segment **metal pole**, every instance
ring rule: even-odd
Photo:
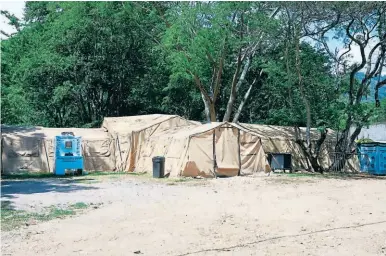
[[[215,178],[217,178],[216,169],[217,164],[216,163],[216,148],[215,143],[216,145],[215,136],[216,129],[214,129],[213,132],[213,169]]]
[[[43,139],[42,138],[41,143],[43,143],[43,145],[45,152],[47,163],[49,173],[51,171],[50,168],[51,170],[49,163],[49,159],[47,150],[45,144],[45,140]],[[54,138],[54,142],[53,144],[57,142],[55,140]]]
[[[241,174],[241,150],[240,146],[241,148],[240,143],[240,129],[238,129],[238,135],[237,139],[238,145],[238,153],[239,169],[238,176],[242,175]]]

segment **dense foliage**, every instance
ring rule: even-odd
[[[233,84],[235,92],[229,115],[236,112],[248,91],[247,101],[243,103],[238,119],[242,122],[254,122],[285,125],[306,125],[306,115],[297,83],[295,64],[295,48],[289,45],[285,36],[286,19],[279,15],[274,18],[270,15],[278,8],[278,4],[252,3],[137,3],[107,2],[26,2],[24,20],[10,21],[19,27],[19,32],[2,41],[2,123],[56,126],[98,126],[104,116],[115,116],[157,113],[179,114],[192,119],[205,120],[203,96],[197,86],[194,74],[200,80],[203,90],[213,102],[216,120],[222,120],[228,106]],[[306,96],[312,104],[312,126],[326,125],[334,129],[344,121],[340,120],[345,107],[342,97],[344,90],[336,91],[336,85],[331,70],[332,61],[325,52],[302,42],[300,61]]]

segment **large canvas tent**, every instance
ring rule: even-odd
[[[225,123],[213,123],[196,126],[187,126],[182,129],[171,129],[150,138],[142,149],[140,158],[135,171],[140,172],[150,172],[152,169],[152,158],[155,156],[165,156],[165,172],[166,176],[192,176],[213,177],[218,175],[233,176],[240,174],[250,174],[254,172],[265,171],[267,167],[267,162],[260,138],[257,134],[236,124],[224,122]]]
[[[187,120],[177,115],[166,115],[156,114],[152,115],[145,115],[122,117],[105,117],[101,127],[107,131],[115,142],[116,152],[115,151],[116,169],[120,171],[134,171],[136,164],[140,157],[141,148],[149,138],[172,128],[198,125],[198,123],[193,121]]]
[[[166,156],[167,174],[174,176],[200,176],[211,177],[221,173],[230,176],[240,173],[252,173],[252,172],[266,169],[264,153],[291,153],[293,169],[305,169],[309,167],[305,154],[296,142],[297,138],[305,140],[305,129],[300,127],[300,134],[296,134],[293,127],[286,127],[266,125],[222,123],[214,123],[202,125],[198,122],[187,120],[176,115],[145,115],[125,117],[106,117],[100,129],[60,128],[27,127],[1,125],[2,137],[1,141],[2,149],[2,169],[6,172],[14,172],[19,170],[52,172],[54,167],[54,149],[53,145],[55,136],[65,131],[70,131],[77,135],[82,137],[82,148],[85,161],[85,170],[92,171],[151,171],[152,165],[151,157],[159,155]],[[336,141],[336,132],[329,130],[319,158],[320,164],[325,168],[331,165],[335,153],[333,147]],[[355,157],[347,161],[347,170],[360,170]],[[315,129],[311,129],[311,139],[313,144],[319,137],[319,132]]]
[[[2,146],[2,169],[5,172],[16,172],[21,170],[32,171],[54,172],[54,138],[62,132],[72,132],[77,136],[82,136],[82,152],[84,159],[84,169],[87,171],[115,171],[115,166],[114,143],[110,136],[102,129],[61,128],[30,127],[12,126],[1,125],[2,136],[1,140]]]
[[[300,132],[299,134],[296,133],[294,127],[277,126],[270,125],[248,124],[243,123],[242,126],[253,131],[261,137],[265,153],[290,153],[292,156],[292,169],[307,169],[308,167],[307,159],[303,151],[296,141],[298,139],[305,141],[306,139],[306,130],[305,127],[299,128]],[[323,168],[327,168],[332,163],[331,154],[333,150],[332,146],[336,141],[336,132],[328,128],[327,136],[321,150],[319,157],[319,162]],[[310,133],[311,143],[315,143],[319,139],[320,135],[316,128],[312,128]]]

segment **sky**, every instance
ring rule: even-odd
[[[25,1],[3,1],[5,2],[0,2],[0,10],[5,10],[10,12],[10,13],[15,15],[16,17],[21,18],[23,17],[23,10],[25,5]],[[0,28],[7,33],[12,33],[16,31],[16,30],[11,27],[11,26],[7,24],[7,19],[2,15],[0,15]],[[2,40],[5,37],[1,36]]]
[[[25,4],[25,1],[3,1],[5,2],[0,2],[0,10],[6,10],[13,14],[19,18],[22,18]],[[12,27],[7,24],[7,19],[1,15],[0,16],[0,29],[8,33],[12,33],[16,31]],[[333,52],[337,47],[340,52],[344,52],[343,45],[340,41],[336,40],[331,40],[327,43]],[[359,62],[361,59],[360,51],[358,46],[354,46],[351,53],[352,57],[351,62]],[[374,41],[370,43],[370,47],[371,46],[375,45],[377,42]],[[382,74],[386,76],[386,70],[383,70]],[[1,39],[6,38],[2,35],[0,35],[0,36]],[[370,50],[366,49],[366,53],[368,54]]]

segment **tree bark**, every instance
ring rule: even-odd
[[[379,73],[378,81],[375,87],[375,94],[374,96],[376,107],[380,107],[379,93],[379,89],[383,86],[386,85],[386,79],[385,79],[381,81],[382,70],[384,62],[385,56],[383,56],[383,57]]]
[[[256,83],[257,82],[261,79],[261,77],[263,70],[261,70],[258,78],[254,78],[256,79],[250,84],[248,89],[243,98],[233,119],[232,122],[236,123],[237,122],[238,122],[240,116],[245,105],[249,98],[251,91],[253,87]]]
[[[203,94],[201,92],[201,96],[204,103],[205,108],[204,112],[208,123],[209,122],[211,121],[210,114],[210,104],[205,98]]]
[[[352,135],[348,139],[349,135],[349,130],[347,130],[347,125],[345,129],[345,130],[342,131],[342,135],[338,142],[337,142],[335,155],[334,160],[330,167],[329,166],[329,170],[334,171],[341,171],[343,170],[345,165],[346,165],[346,161],[352,157],[352,153],[351,150],[355,141],[355,139],[359,134],[361,131],[362,127],[361,125],[356,127]],[[351,123],[350,126],[351,128]]]
[[[236,70],[234,74],[232,82],[230,95],[228,101],[226,111],[224,115],[223,120],[229,122],[232,112],[235,100],[240,87],[243,83],[245,79],[246,75],[249,70],[252,59],[258,47],[260,48],[263,37],[263,33],[261,33],[257,43],[249,49],[249,53],[241,57],[241,50],[240,48],[238,59]],[[248,97],[249,97],[250,90],[248,88],[249,94],[247,91],[247,97],[244,96],[244,98],[238,109],[237,114],[236,112],[237,118],[233,118],[233,122],[237,121]],[[269,20],[270,19],[274,18],[281,8],[277,6],[269,16]],[[236,83],[239,73],[241,65],[244,60],[245,57],[245,64],[243,70],[237,83]],[[240,33],[241,39],[243,36],[242,29]],[[243,18],[242,20],[242,26],[243,24]]]
[[[380,67],[381,59],[383,59],[385,54],[383,48],[386,41],[386,35],[383,35],[382,40],[371,49],[366,60],[365,50],[369,42],[369,37],[363,42],[354,37],[355,36],[351,34],[350,29],[356,19],[352,19],[346,29],[346,34],[351,41],[356,43],[359,46],[361,55],[361,61],[359,65],[355,65],[353,69],[350,73],[349,88],[349,105],[348,103],[349,110],[345,128],[342,132],[335,148],[337,156],[331,166],[330,169],[334,171],[341,171],[344,167],[347,161],[352,155],[351,151],[356,138],[359,134],[362,128],[362,123],[368,120],[369,116],[366,116],[358,120],[352,112],[355,108],[355,107],[360,105],[362,100],[363,95],[370,81],[375,75]],[[367,68],[365,76],[362,80],[356,92],[355,90],[355,75],[367,65]],[[381,46],[381,52],[376,61],[373,67],[371,62],[372,58],[372,55],[379,46]],[[350,129],[355,123],[356,127],[352,135],[350,137]]]
[[[227,105],[226,111],[223,118],[223,121],[229,121],[232,109],[233,103],[235,101],[236,95],[236,85],[240,70],[241,64],[241,50],[240,48],[238,55],[237,64],[235,72],[232,80],[230,94]]]
[[[224,115],[223,121],[229,121],[232,113],[234,103],[236,99],[237,93],[237,92],[242,84],[245,80],[246,75],[249,69],[251,61],[251,57],[249,56],[250,57],[246,57],[246,62],[244,66],[243,70],[237,83],[236,83],[240,67],[237,68],[233,78],[231,87],[231,91],[227,105],[226,112]],[[240,54],[238,58],[241,58]]]
[[[210,120],[211,122],[215,122],[217,121],[215,108],[215,104],[212,102],[210,102],[209,108],[210,116]]]
[[[216,118],[215,103],[214,105],[213,101],[209,100],[202,94],[201,94],[203,102],[204,102],[205,110],[205,114],[207,122],[215,122],[217,121]]]
[[[305,155],[306,156],[308,168],[312,171],[322,173],[325,171],[318,161],[321,149],[322,146],[327,136],[327,129],[325,129],[321,132],[320,137],[315,143],[315,147],[313,149],[310,141],[305,143],[301,136],[301,132],[299,128],[300,127],[294,127],[295,131],[296,142],[300,147]]]
[[[306,129],[305,133],[306,138],[305,143],[300,134],[300,129],[297,127],[295,127],[295,134],[297,134],[296,142],[301,148],[310,164],[310,170],[318,172],[323,173],[324,171],[323,167],[319,164],[318,158],[319,158],[320,149],[326,137],[327,130],[324,130],[321,135],[314,148],[311,142],[311,108],[309,100],[306,95],[301,72],[300,44],[300,29],[296,27],[296,31],[294,36],[295,44],[295,65],[298,78],[298,86],[300,93],[306,112]],[[287,75],[289,75],[288,70],[287,71]]]
[[[254,84],[254,83],[255,82],[251,83],[240,104],[237,111],[234,116],[233,120],[231,121],[234,123],[238,122],[239,118],[244,107],[250,95],[250,93]]]
[[[215,99],[213,99],[210,97],[205,89],[202,84],[199,77],[191,71],[190,70],[186,70],[187,73],[191,75],[194,79],[195,80],[195,84],[200,91],[205,108],[205,114],[208,122],[215,122],[216,120],[215,103]]]
[[[300,94],[306,110],[306,123],[307,121],[306,130],[306,137],[307,149],[311,154],[311,142],[310,138],[311,118],[311,109],[309,101],[305,93],[303,82],[303,78],[301,72],[301,68],[300,49],[300,44],[299,31],[296,36],[296,63],[296,67],[298,75],[298,83]]]

